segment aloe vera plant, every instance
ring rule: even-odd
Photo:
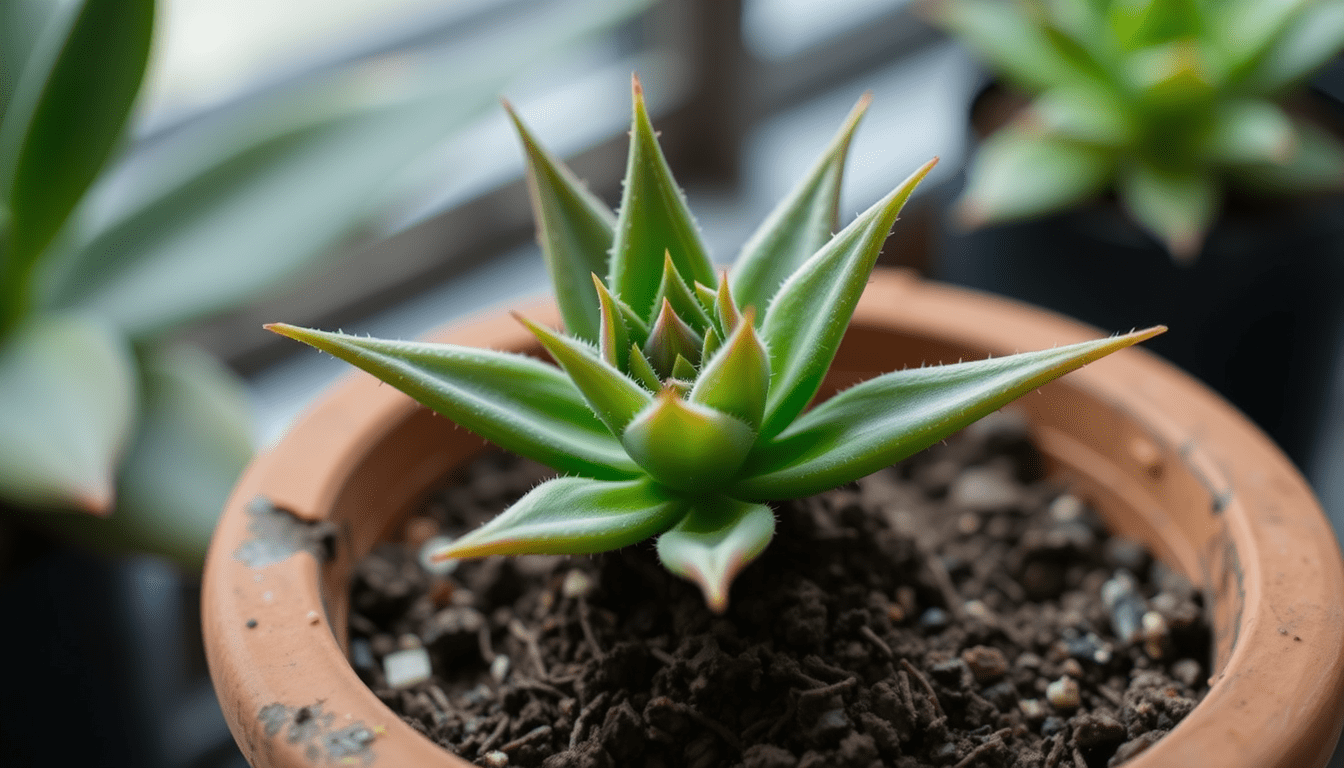
[[[812,169],[751,238],[730,271],[716,271],[661,153],[636,78],[629,161],[619,215],[591,195],[514,117],[526,154],[539,234],[567,331],[563,333],[521,318],[559,367],[530,356],[451,345],[361,338],[274,323],[268,328],[343,358],[506,449],[551,465],[564,475],[541,484],[488,523],[435,552],[438,559],[526,553],[580,554],[612,550],[657,536],[656,550],[665,568],[697,583],[711,609],[725,611],[731,579],[768,545],[776,524],[770,501],[804,496],[844,484],[923,448],[1061,374],[1160,332],[1161,328],[1005,358],[892,372],[861,383],[807,410],[819,389],[887,235],[904,203],[937,160],[931,160],[832,238],[846,148],[868,103],[862,99]]]
[[[960,203],[964,220],[971,225],[992,224],[1062,210],[1112,188],[1132,218],[1161,242],[1178,261],[1195,259],[1229,185],[1260,192],[1289,193],[1334,190],[1344,185],[1344,147],[1326,131],[1285,107],[1305,79],[1344,48],[1344,1],[1314,0],[930,0],[923,4],[928,15],[967,44],[1007,81],[1033,99],[1013,122],[986,141],[968,171],[967,189]]]

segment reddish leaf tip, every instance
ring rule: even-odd
[[[263,323],[263,329],[289,338],[298,339],[296,332],[300,330],[295,326],[281,322]]]
[[[636,100],[643,100],[643,91],[641,82],[637,73],[632,72],[632,94]]]
[[[76,508],[81,511],[100,517],[106,517],[111,514],[115,497],[115,491],[113,483],[108,479],[100,482],[94,487],[80,489],[72,498]]]

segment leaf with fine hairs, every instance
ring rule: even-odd
[[[713,357],[704,362],[689,397],[692,402],[703,404],[741,419],[753,428],[758,428],[763,416],[770,379],[770,365],[768,353],[757,335],[754,325],[754,308],[748,307],[745,313],[746,322],[742,322]]]
[[[537,223],[538,236],[567,333],[596,344],[600,332],[600,318],[597,311],[597,296],[590,275],[606,275],[616,219],[614,214],[574,176],[571,170],[540,145],[509,104],[505,102],[505,107],[514,124],[525,149],[528,186]]]
[[[14,504],[38,508],[80,509],[97,514],[107,513],[115,499],[115,469],[136,424],[137,390],[133,357],[123,338],[102,323],[89,318],[70,316],[43,316],[18,327],[0,347],[0,498]]]
[[[599,325],[597,346],[602,357],[608,364],[619,370],[628,370],[630,335],[624,317],[615,300],[595,273],[590,278],[598,299]]]
[[[864,94],[852,110],[837,134],[802,181],[777,205],[743,247],[730,272],[733,290],[741,307],[753,306],[763,311],[779,287],[801,264],[827,242],[838,227],[838,208],[845,161],[852,137],[871,100],[871,94]]]
[[[619,437],[631,419],[653,400],[651,395],[635,381],[603,360],[599,352],[582,341],[561,334],[515,315],[537,338],[560,365],[596,415],[607,427],[611,434]]]
[[[1158,326],[1124,335],[999,358],[891,372],[866,381],[840,393],[813,408],[776,437],[757,445],[742,470],[743,479],[730,490],[735,496],[757,500],[798,498],[826,490],[864,476],[925,448],[1021,396],[1062,375],[1109,354],[1164,332],[1166,327]]]
[[[565,477],[550,480],[538,486],[490,521],[433,553],[435,560],[518,554],[584,554],[608,551],[637,543],[668,529],[686,513],[686,503],[647,479],[614,482]]]
[[[665,299],[671,306],[674,312],[695,330],[702,332],[713,325],[710,315],[704,307],[689,285],[685,282],[676,269],[669,252],[665,252],[662,276],[653,306],[661,307]]]
[[[683,400],[673,388],[663,388],[649,406],[631,421],[622,435],[622,442],[628,453],[651,477],[670,487],[693,495],[709,492],[734,478],[754,443],[755,431],[740,419],[709,407]]]
[[[770,354],[771,381],[761,433],[767,437],[779,433],[805,408],[817,391],[832,360],[891,228],[906,201],[937,161],[936,157],[918,169],[893,191],[862,214],[791,275],[775,296],[761,324],[761,338]]]
[[[662,376],[670,375],[674,364],[678,356],[698,361],[700,351],[703,347],[704,339],[698,333],[680,318],[672,308],[670,302],[664,299],[661,306],[661,310],[654,321],[643,350],[646,358],[657,372]]]
[[[670,253],[677,270],[688,284],[696,280],[706,285],[716,284],[713,267],[692,216],[664,158],[649,118],[639,81],[635,77],[632,88],[634,105],[629,155],[622,200],[618,214],[608,285],[616,295],[642,317],[651,317],[665,253]]]
[[[697,501],[686,516],[674,527],[659,537],[656,547],[660,560],[668,570],[697,584],[701,589],[708,607],[721,615],[727,608],[729,588],[736,575],[766,548],[773,535],[775,527],[774,513],[767,506],[724,497],[712,497]]]
[[[624,479],[642,474],[602,422],[596,418],[571,380],[555,366],[523,355],[448,344],[371,339],[296,327],[284,324],[270,324],[267,328],[343,359],[378,377],[426,406],[501,447],[565,472],[601,479]]]

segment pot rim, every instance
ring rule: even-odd
[[[1215,673],[1208,696],[1166,737],[1126,764],[1132,768],[1178,765],[1325,766],[1344,720],[1344,566],[1334,534],[1305,480],[1272,442],[1222,399],[1160,359],[1141,350],[1125,350],[1046,386],[1025,400],[1043,451],[1067,463],[1099,497],[1099,507],[1140,508],[1138,534],[1214,596]],[[477,438],[442,441],[447,423],[393,388],[356,371],[320,402],[276,446],[251,463],[227,504],[209,551],[203,582],[202,615],[208,662],[227,722],[251,764],[292,767],[329,763],[468,766],[397,718],[354,673],[343,651],[348,604],[333,583],[344,585],[355,555],[365,553],[422,491],[483,446]],[[1002,354],[1096,338],[1097,330],[1012,301],[923,281],[904,271],[877,270],[855,314],[852,329],[934,338],[947,346]],[[502,349],[535,349],[534,339],[508,316],[497,315],[437,332],[435,339]],[[1099,455],[1073,438],[1081,428],[1127,432],[1115,455]],[[412,459],[369,445],[383,445],[398,429],[428,447]],[[1147,507],[1163,493],[1203,507],[1178,520]],[[559,322],[548,301],[523,308],[524,314],[544,322]],[[1070,405],[1081,398],[1101,405],[1114,423]],[[371,503],[389,511],[378,520],[353,511]]]

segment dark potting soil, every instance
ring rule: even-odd
[[[1119,765],[1152,744],[1189,712],[1207,689],[1210,638],[1200,596],[1188,581],[1153,560],[1137,542],[1109,536],[1082,501],[1040,477],[1040,461],[1018,420],[998,413],[926,452],[831,493],[777,505],[778,532],[765,553],[736,579],[726,615],[709,613],[696,588],[661,569],[651,543],[591,557],[494,558],[461,564],[449,575],[430,575],[419,566],[417,544],[434,535],[461,533],[491,516],[547,475],[539,466],[495,454],[481,459],[408,522],[405,545],[384,545],[358,567],[352,588],[351,662],[379,696],[415,728],[465,759],[488,766],[743,766],[750,768],[825,766],[952,766],[956,768],[1098,768]],[[434,670],[429,679],[389,687],[392,655],[424,647]]]

